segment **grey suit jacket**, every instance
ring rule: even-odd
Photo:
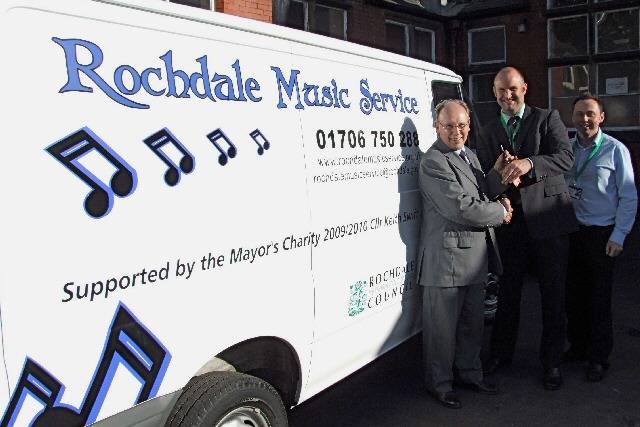
[[[442,141],[438,139],[422,156],[419,173],[419,187],[422,195],[423,217],[418,255],[418,283],[423,286],[451,287],[483,283],[487,277],[489,248],[487,242],[494,245],[495,239],[488,239],[488,228],[502,224],[504,217],[504,210],[501,203],[489,200],[504,188],[500,183],[500,176],[493,170],[485,177],[477,157],[469,148],[465,150],[472,164],[473,169]]]
[[[526,105],[517,138],[520,151],[515,153],[509,142],[499,117],[488,123],[481,131],[478,146],[478,156],[484,170],[488,171],[502,152],[501,146],[515,154],[520,158],[529,158],[533,161],[535,173],[533,177],[523,175],[521,185],[516,189],[509,190],[518,192],[521,200],[524,217],[530,235],[535,239],[551,238],[576,231],[578,227],[564,175],[572,167],[574,160],[573,148],[569,141],[567,131],[557,111],[531,107]]]

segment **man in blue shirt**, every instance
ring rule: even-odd
[[[637,196],[631,159],[628,149],[619,141],[603,132],[600,127],[605,118],[602,101],[590,95],[584,95],[575,99],[572,120],[577,132],[574,142],[575,162],[573,167],[566,175],[575,212],[580,226],[579,231],[571,234],[566,300],[568,324],[568,337],[571,347],[563,356],[564,361],[588,360],[586,376],[589,381],[600,381],[609,365],[608,358],[613,348],[611,301],[614,260],[622,251],[625,238],[633,226],[637,208]]]

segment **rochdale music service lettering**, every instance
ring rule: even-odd
[[[214,70],[206,54],[194,59],[195,70],[184,71],[176,62],[176,56],[171,48],[158,57],[160,63],[141,69],[125,63],[110,71],[104,66],[105,54],[98,44],[85,39],[52,37],[52,41],[61,47],[64,53],[67,80],[60,89],[59,93],[74,92],[92,93],[96,88],[118,104],[135,109],[150,109],[150,104],[135,100],[135,95],[142,92],[155,97],[163,96],[174,99],[197,98],[214,102],[227,101],[258,103],[263,100],[261,83],[244,70],[238,58],[223,69]],[[302,110],[314,107],[341,109],[350,109],[352,105],[348,88],[334,77],[321,82],[306,79],[300,69],[292,68],[284,69],[273,64],[267,67],[273,74],[277,98],[272,101],[276,110],[291,108]],[[400,87],[390,92],[374,90],[373,85],[365,76],[357,82],[361,98],[357,104],[362,114],[383,113],[419,114],[418,98],[407,95]],[[170,164],[167,179],[168,185],[176,185],[179,179],[179,172]],[[267,148],[260,144],[263,153]]]

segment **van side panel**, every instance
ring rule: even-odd
[[[279,94],[275,67],[288,77],[291,72],[291,42],[100,2],[67,0],[60,2],[19,2],[1,6],[0,30],[3,40],[14,40],[2,45],[5,116],[4,164],[0,171],[4,201],[0,216],[3,331],[10,395],[0,394],[5,423],[23,426],[57,408],[69,419],[89,423],[128,408],[138,402],[175,391],[214,356],[237,343],[259,336],[277,337],[294,347],[305,377],[308,371],[313,327],[313,296],[310,247],[300,243],[312,233],[299,110],[277,108]]]
[[[304,79],[335,86],[348,92],[351,108],[324,109],[312,115],[304,115],[302,120],[306,154],[309,163],[308,174],[313,226],[319,234],[320,243],[313,253],[313,271],[316,290],[316,330],[314,340],[313,366],[306,391],[312,394],[362,366],[419,331],[421,292],[416,284],[415,257],[421,219],[420,196],[417,185],[419,156],[434,141],[429,90],[422,70],[358,58],[352,55],[324,54],[320,50],[306,54]],[[294,56],[305,56],[305,49],[294,49]]]

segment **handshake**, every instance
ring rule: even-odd
[[[507,150],[503,150],[503,152],[497,159],[494,165],[494,169],[501,175],[502,183],[506,185],[512,184],[517,188],[521,182],[520,177],[530,172],[532,168],[532,162],[528,159],[520,159],[516,156],[510,154]]]
[[[496,161],[494,168],[501,176],[501,183],[507,185],[512,184],[517,188],[521,182],[520,177],[530,171],[532,167],[531,162],[527,159],[520,159],[516,156],[510,154],[507,150],[503,150],[503,152]],[[500,198],[500,202],[503,206],[506,212],[503,223],[508,225],[511,221],[513,216],[513,209],[511,205],[511,201],[504,195]]]

